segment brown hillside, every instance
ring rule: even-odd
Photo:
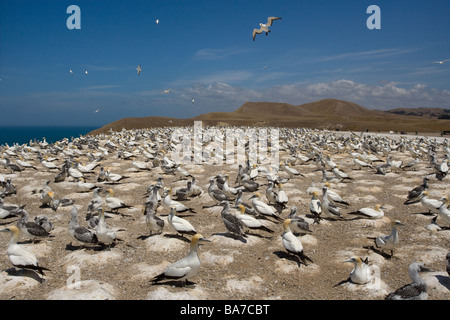
[[[342,118],[355,117],[372,117],[377,113],[355,103],[334,99],[324,99],[315,102],[304,104],[299,106],[317,115],[328,117],[338,117]]]
[[[243,113],[256,114],[260,114],[282,116],[298,117],[311,116],[316,116],[312,111],[307,110],[301,106],[296,106],[286,103],[262,102],[245,102],[242,106],[233,112],[234,113],[245,114]]]

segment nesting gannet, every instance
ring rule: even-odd
[[[322,213],[325,217],[334,219],[341,218],[342,218],[342,216],[339,208],[331,202],[328,198],[328,189],[325,185],[322,189],[322,198],[321,205]]]
[[[260,28],[258,29],[253,29],[253,41],[255,41],[255,39],[256,35],[265,32],[266,36],[272,31],[268,29],[272,24],[274,20],[283,19],[279,17],[268,17],[267,23],[266,24],[260,23]]]
[[[340,179],[341,183],[343,181],[351,180],[349,181],[355,180],[347,174],[341,170],[340,171],[339,166],[334,166],[336,167],[332,168],[332,172],[333,172],[336,178]]]
[[[283,184],[279,183],[278,186],[279,189],[276,198],[276,204],[277,204],[283,208],[283,209],[287,207],[286,206],[288,202],[288,197],[286,192],[283,188]]]
[[[427,284],[419,275],[420,272],[429,272],[433,271],[420,262],[415,262],[409,265],[408,270],[409,276],[413,283],[401,287],[393,292],[389,293],[385,298],[385,300],[427,300],[428,298]]]
[[[436,221],[436,220],[439,216],[439,219],[443,221],[447,226],[446,227],[450,226],[450,211],[449,209],[450,201],[448,196],[445,196],[441,198],[441,200],[443,203],[439,209],[439,213],[438,214],[433,220]]]
[[[221,212],[221,217],[224,224],[226,228],[230,233],[239,237],[245,237],[247,236],[244,231],[244,226],[243,222],[239,219],[232,213],[230,211],[229,203],[226,201],[222,201],[220,204],[223,208]]]
[[[245,209],[246,210],[244,206],[240,204],[240,205],[236,206],[240,209],[235,213],[235,215],[242,223],[246,228],[251,229],[262,230],[271,233],[275,232],[274,231],[262,224],[259,220],[252,216],[245,213]]]
[[[328,188],[327,193],[329,201],[330,200],[337,205],[340,205],[344,207],[349,207],[350,205],[351,204],[347,201],[343,200],[341,196],[336,192],[335,191],[330,189],[330,184],[328,181],[323,184]]]
[[[192,188],[192,182],[190,181],[188,181],[186,187],[180,188],[175,190],[176,201],[179,201],[184,200],[191,196],[193,191]]]
[[[51,271],[50,269],[40,266],[37,259],[34,255],[23,248],[17,243],[19,236],[20,230],[15,226],[11,226],[4,229],[1,229],[0,232],[11,232],[12,236],[7,249],[7,254],[13,266],[18,268],[25,269],[33,270],[38,272],[39,274],[44,275],[44,271]]]
[[[428,191],[424,191],[423,190],[422,195],[420,202],[423,207],[431,214],[431,212],[437,213],[439,210],[439,209],[443,204],[442,200],[434,199],[428,197],[429,193]]]
[[[111,209],[111,212],[117,213],[119,209],[124,208],[133,208],[133,206],[125,204],[122,200],[116,197],[113,197],[114,193],[114,191],[110,188],[106,190],[105,191],[106,195],[105,198],[105,202],[107,206]]]
[[[176,215],[176,208],[173,206],[170,211],[168,218],[169,225],[178,233],[182,236],[184,236],[184,234],[192,234],[192,235],[197,233],[195,229],[190,222],[185,219],[181,218]]]
[[[346,260],[343,261],[345,262],[349,262],[354,264],[354,268],[353,269],[350,273],[350,277],[349,278],[353,283],[360,284],[365,284],[371,281],[372,277],[370,267],[368,263],[368,259],[364,260],[364,261],[358,256],[352,256],[352,257]]]
[[[282,241],[283,245],[287,252],[296,256],[299,258],[299,262],[303,262],[306,266],[306,261],[314,262],[308,257],[304,254],[303,250],[303,246],[299,238],[294,235],[291,230],[290,226],[292,219],[284,219],[284,230],[282,234]]]
[[[399,226],[403,226],[405,225],[398,220],[395,220],[391,222],[391,232],[389,235],[385,236],[380,236],[375,239],[375,246],[383,251],[386,250],[390,250],[391,252],[391,257],[392,257],[394,253],[394,249],[398,246],[399,242],[399,237],[397,227]]]
[[[156,283],[165,280],[170,280],[183,281],[185,285],[189,282],[188,280],[195,276],[198,272],[200,268],[201,264],[198,254],[198,250],[199,246],[202,242],[211,242],[202,235],[197,233],[192,237],[190,245],[190,250],[188,255],[184,258],[174,263],[169,266],[160,274],[156,276],[152,279],[152,283]]]
[[[98,240],[96,234],[86,228],[79,226],[78,219],[78,210],[75,205],[71,210],[71,219],[68,226],[68,231],[71,239],[78,243],[82,245],[89,244],[97,244]]]
[[[309,227],[309,223],[303,218],[297,215],[297,208],[296,206],[292,206],[290,212],[288,216],[289,219],[293,219],[290,225],[291,231],[295,234],[301,234],[310,233],[312,232]]]
[[[278,216],[275,210],[270,206],[261,200],[261,196],[259,192],[255,192],[253,196],[250,198],[252,202],[252,205],[256,212],[260,215],[265,216],[272,217],[278,220],[282,220],[282,218]]]
[[[145,216],[145,221],[150,233],[150,235],[153,235],[153,233],[162,233],[162,232],[164,228],[165,224],[164,220],[163,220],[157,216],[155,211],[153,202],[150,202],[145,208],[143,212]]]
[[[40,190],[41,196],[41,207],[51,207],[53,206],[54,194],[52,191],[48,191]]]
[[[102,207],[103,203],[103,199],[101,195],[102,188],[95,188],[93,192],[93,196],[91,200],[89,202],[87,208],[87,215],[90,217],[93,213],[97,213],[100,208]]]
[[[80,177],[77,182],[78,193],[79,192],[89,192],[92,190],[97,188],[97,187],[94,183],[86,182],[85,183],[85,178]]]
[[[354,214],[364,218],[373,219],[380,219],[384,217],[384,213],[383,209],[386,209],[381,204],[377,204],[373,207],[365,207],[360,209],[355,212],[349,212],[349,214]]]
[[[273,187],[274,187],[274,183],[271,181],[269,181],[266,190],[265,194],[269,204],[275,204],[277,200],[277,194],[274,190]]]
[[[255,216],[257,215],[257,213],[251,204],[249,204],[243,201],[242,199],[243,193],[242,195],[242,190],[238,189],[238,194],[235,200],[235,206],[242,205],[245,207],[245,213]]]
[[[209,207],[216,206],[222,201],[227,201],[231,199],[225,194],[225,192],[214,185],[214,178],[212,178],[208,181],[210,181],[210,184],[207,190],[208,194],[212,200],[216,201],[214,202],[216,203],[211,206],[207,206]]]
[[[170,188],[164,188],[163,198],[162,203],[163,207],[168,211],[171,211],[171,208],[175,208],[175,211],[178,213],[189,211],[195,214],[195,210],[186,206],[183,204],[171,198],[172,193],[172,189]]]

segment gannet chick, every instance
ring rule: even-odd
[[[371,281],[372,277],[370,267],[368,264],[368,259],[364,260],[364,261],[358,256],[352,256],[352,257],[344,261],[345,262],[349,262],[354,264],[354,268],[353,269],[350,273],[350,279],[353,283],[360,284],[365,284]]]
[[[31,253],[27,251],[23,248],[17,243],[19,236],[19,229],[15,226],[11,226],[4,229],[1,229],[0,232],[11,232],[12,236],[7,249],[7,254],[13,266],[18,268],[25,269],[33,270],[38,272],[39,274],[44,275],[44,271],[51,271],[50,269],[40,266],[36,257]]]
[[[322,207],[321,202],[319,197],[319,193],[318,191],[314,191],[312,195],[312,196],[311,200],[309,204],[309,209],[313,216],[314,216],[315,222],[319,224],[319,222],[322,218],[321,215],[322,211]]]
[[[261,200],[261,196],[259,192],[255,192],[253,196],[250,198],[252,202],[252,205],[255,210],[258,214],[263,216],[272,217],[278,220],[282,220],[282,218],[278,216],[275,210],[270,206]]]
[[[392,257],[394,253],[394,249],[398,246],[399,242],[399,239],[397,227],[400,226],[404,226],[404,224],[397,220],[391,222],[391,234],[386,236],[380,236],[375,239],[375,243],[377,248],[379,248],[383,251],[386,250],[390,250],[391,252],[391,257]]]
[[[144,212],[146,224],[149,230],[151,236],[154,233],[158,233],[158,234],[162,233],[165,224],[164,220],[163,220],[157,216],[155,211],[153,202],[149,202],[149,204],[145,206]]]
[[[33,241],[47,239],[50,237],[50,233],[46,231],[43,227],[38,224],[34,222],[28,221],[29,217],[29,213],[26,210],[22,209],[18,211],[20,218],[17,222],[17,226],[22,234],[28,239]]]
[[[79,226],[78,221],[78,209],[74,206],[71,211],[71,219],[69,223],[68,228],[69,234],[74,241],[82,245],[89,244],[97,244],[98,240],[95,233],[83,227]]]
[[[247,237],[247,236],[244,231],[244,226],[243,222],[239,219],[232,213],[230,212],[229,203],[226,201],[222,201],[220,204],[223,208],[221,212],[221,216],[222,220],[223,221],[226,228],[230,233],[239,237]]]
[[[419,272],[430,272],[434,271],[427,267],[421,262],[415,262],[409,265],[408,270],[409,276],[412,281],[413,282],[400,288],[389,294],[385,297],[385,300],[428,300],[427,283],[420,277]]]
[[[53,224],[49,219],[48,217],[44,216],[34,217],[34,222],[41,226],[42,227],[49,233],[54,229],[54,225]]]
[[[245,213],[246,208],[245,207],[245,206],[240,204],[240,205],[236,206],[240,209],[236,213],[235,211],[235,216],[239,219],[244,226],[249,229],[260,230],[267,231],[265,232],[273,233],[274,231],[264,225],[257,219],[256,218]]]
[[[193,235],[197,233],[195,229],[190,222],[185,219],[176,216],[176,208],[172,207],[169,214],[168,219],[169,225],[178,233],[182,235],[180,236],[184,236],[184,234],[189,234]]]
[[[299,258],[299,262],[307,265],[306,260],[313,262],[309,257],[304,254],[303,250],[303,246],[299,238],[294,235],[291,230],[290,226],[292,219],[284,219],[284,230],[282,234],[282,239],[283,245],[287,252],[296,256]]]
[[[214,178],[212,178],[208,181],[210,181],[210,184],[207,191],[212,200],[214,200],[216,203],[213,205],[208,207],[210,207],[217,206],[219,202],[231,200],[230,199],[225,193],[225,192],[220,189],[216,187],[214,187]]]
[[[422,196],[422,192],[428,190],[429,186],[428,183],[429,179],[428,177],[424,177],[423,182],[421,185],[414,188],[408,192],[407,198],[405,202],[403,203],[406,205],[413,204],[419,202],[421,198],[420,197]]]
[[[309,223],[303,218],[297,215],[297,208],[296,206],[292,206],[290,212],[288,216],[289,219],[293,219],[290,225],[291,231],[295,234],[301,234],[310,233],[312,232],[309,227]]]
[[[360,209],[355,212],[349,212],[349,214],[354,214],[364,218],[373,219],[380,219],[384,217],[384,213],[383,209],[385,209],[386,208],[379,204],[376,204],[373,208],[371,207],[365,207]]]
[[[192,188],[192,182],[188,180],[187,185],[185,188],[180,188],[175,191],[176,201],[179,201],[184,200],[191,196],[193,191]]]
[[[202,242],[211,242],[202,235],[197,233],[192,237],[190,245],[190,250],[188,255],[184,258],[174,263],[169,266],[160,274],[156,276],[150,281],[154,284],[163,280],[170,280],[183,281],[184,285],[188,284],[188,280],[195,276],[198,272],[200,268],[201,264],[198,254],[198,250],[199,246]]]

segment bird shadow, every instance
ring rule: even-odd
[[[345,280],[340,281],[340,282],[333,286],[333,288],[340,286],[346,283],[351,283],[351,281],[350,277]]]
[[[374,252],[384,257],[384,258],[389,260],[393,258],[393,255],[388,254],[381,250],[379,250],[372,245],[373,246],[364,246],[363,248],[372,250]]]
[[[37,281],[37,282],[42,283],[46,280],[40,276],[39,275],[38,273],[32,270],[26,270],[22,269],[18,270],[15,268],[11,268],[6,270],[7,274],[11,276],[18,277],[22,276],[25,277],[30,278]]]
[[[449,291],[450,289],[450,277],[441,275],[436,275],[436,277],[440,284],[447,288]]]
[[[75,246],[71,243],[66,245],[65,250],[71,251],[75,251],[83,249],[91,251],[100,251],[104,250],[104,246],[91,246],[81,245]]]
[[[196,284],[197,283],[193,282],[185,280],[186,281],[168,280],[170,281],[156,282],[151,282],[152,285],[168,285],[181,288],[195,288]]]
[[[295,256],[283,251],[274,251],[273,254],[275,254],[278,258],[283,259],[292,260],[290,261],[296,262],[298,267],[302,266],[301,265],[301,263],[299,259]]]
[[[226,232],[224,233],[213,233],[212,236],[216,235],[221,236],[232,239],[241,241],[243,243],[247,243],[247,240],[242,236],[238,236],[231,233]]]
[[[164,237],[176,239],[179,239],[185,242],[190,243],[191,241],[183,235],[175,234],[164,234]]]

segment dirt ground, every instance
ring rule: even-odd
[[[228,174],[232,186],[237,176],[238,164],[197,165],[192,163],[183,166],[197,181],[204,191],[203,195],[182,202],[197,213],[180,214],[211,242],[201,246],[199,254],[202,265],[200,271],[192,280],[196,285],[184,287],[172,282],[153,285],[150,280],[169,265],[185,256],[189,249],[190,236],[180,237],[167,223],[168,212],[160,205],[158,215],[166,221],[163,233],[150,236],[142,213],[147,188],[161,176],[165,187],[177,188],[186,186],[187,180],[179,180],[179,176],[165,174],[159,166],[146,171],[139,171],[132,166],[132,160],[118,158],[118,149],[108,149],[105,144],[111,136],[97,136],[99,146],[106,148],[108,154],[88,176],[87,181],[114,190],[114,195],[133,207],[119,210],[120,214],[112,213],[105,207],[107,225],[116,231],[121,240],[109,250],[100,246],[73,247],[68,232],[71,207],[59,207],[56,212],[50,208],[40,208],[40,195],[32,192],[40,189],[45,181],[49,180],[56,199],[71,198],[79,211],[79,225],[86,226],[85,213],[93,192],[78,192],[75,181],[70,177],[56,184],[53,179],[59,170],[46,171],[33,153],[31,162],[39,170],[27,169],[21,172],[12,172],[0,165],[0,173],[5,179],[10,178],[17,189],[17,194],[5,197],[5,204],[25,205],[32,221],[37,216],[45,215],[53,222],[52,239],[32,243],[21,237],[22,246],[36,255],[41,265],[50,269],[41,281],[33,271],[21,271],[12,267],[6,252],[10,236],[0,232],[0,299],[33,300],[57,299],[192,300],[380,300],[394,290],[409,283],[408,265],[420,260],[435,271],[422,275],[427,282],[430,300],[448,300],[450,296],[450,281],[446,269],[445,255],[449,252],[450,230],[438,230],[442,222],[438,217],[436,225],[431,222],[436,213],[430,215],[420,203],[407,206],[403,204],[409,190],[421,184],[424,176],[433,172],[427,157],[423,157],[415,170],[397,170],[380,176],[371,168],[355,169],[350,153],[362,150],[349,150],[339,154],[333,147],[335,139],[320,147],[354,180],[346,183],[333,178],[330,188],[338,193],[352,205],[341,210],[345,220],[323,220],[316,225],[308,209],[311,196],[306,190],[314,183],[320,189],[322,176],[314,162],[296,163],[292,166],[304,175],[291,179],[283,186],[289,198],[288,206],[279,215],[286,219],[291,206],[296,205],[299,214],[309,222],[312,233],[300,236],[305,252],[314,262],[307,265],[301,264],[286,252],[281,241],[282,223],[271,220],[263,222],[276,232],[250,231],[246,238],[236,238],[229,235],[221,219],[221,207],[203,208],[214,203],[207,193],[210,178],[218,174]],[[372,237],[390,234],[390,220],[399,220],[406,225],[399,228],[400,243],[391,259],[370,247],[374,244]],[[354,265],[343,261],[355,255],[368,259],[374,272],[374,280],[361,286],[347,280]],[[364,207],[371,207],[378,203],[386,206],[385,217],[377,220],[357,219],[349,213]],[[439,182],[434,175],[430,175],[429,197],[438,199],[450,191],[449,176]],[[97,178],[100,167],[128,177],[115,184],[98,183]],[[389,152],[394,160],[407,162],[413,159],[412,153],[406,150]],[[140,148],[147,140],[138,140],[129,150],[135,154],[135,160],[146,161]],[[261,171],[256,179],[260,184],[261,195],[265,194],[267,178]],[[324,135],[339,137],[344,133],[317,132],[310,137],[311,141]],[[17,217],[0,220],[0,229],[16,223]],[[84,145],[83,154],[75,156],[85,164],[89,162],[86,155],[88,148]],[[60,167],[67,156],[61,151],[54,162]],[[281,149],[280,161],[291,157],[287,149]],[[436,152],[438,160],[444,159],[442,145]],[[248,202],[253,193],[244,191],[244,201]],[[386,157],[380,153],[376,156],[385,162]],[[280,169],[279,176],[286,177],[287,173]],[[304,140],[292,140],[305,146]],[[411,137],[409,141],[418,141],[419,137]],[[298,152],[307,155],[310,149]],[[118,140],[111,139],[118,146]],[[17,158],[10,156],[12,162]]]

